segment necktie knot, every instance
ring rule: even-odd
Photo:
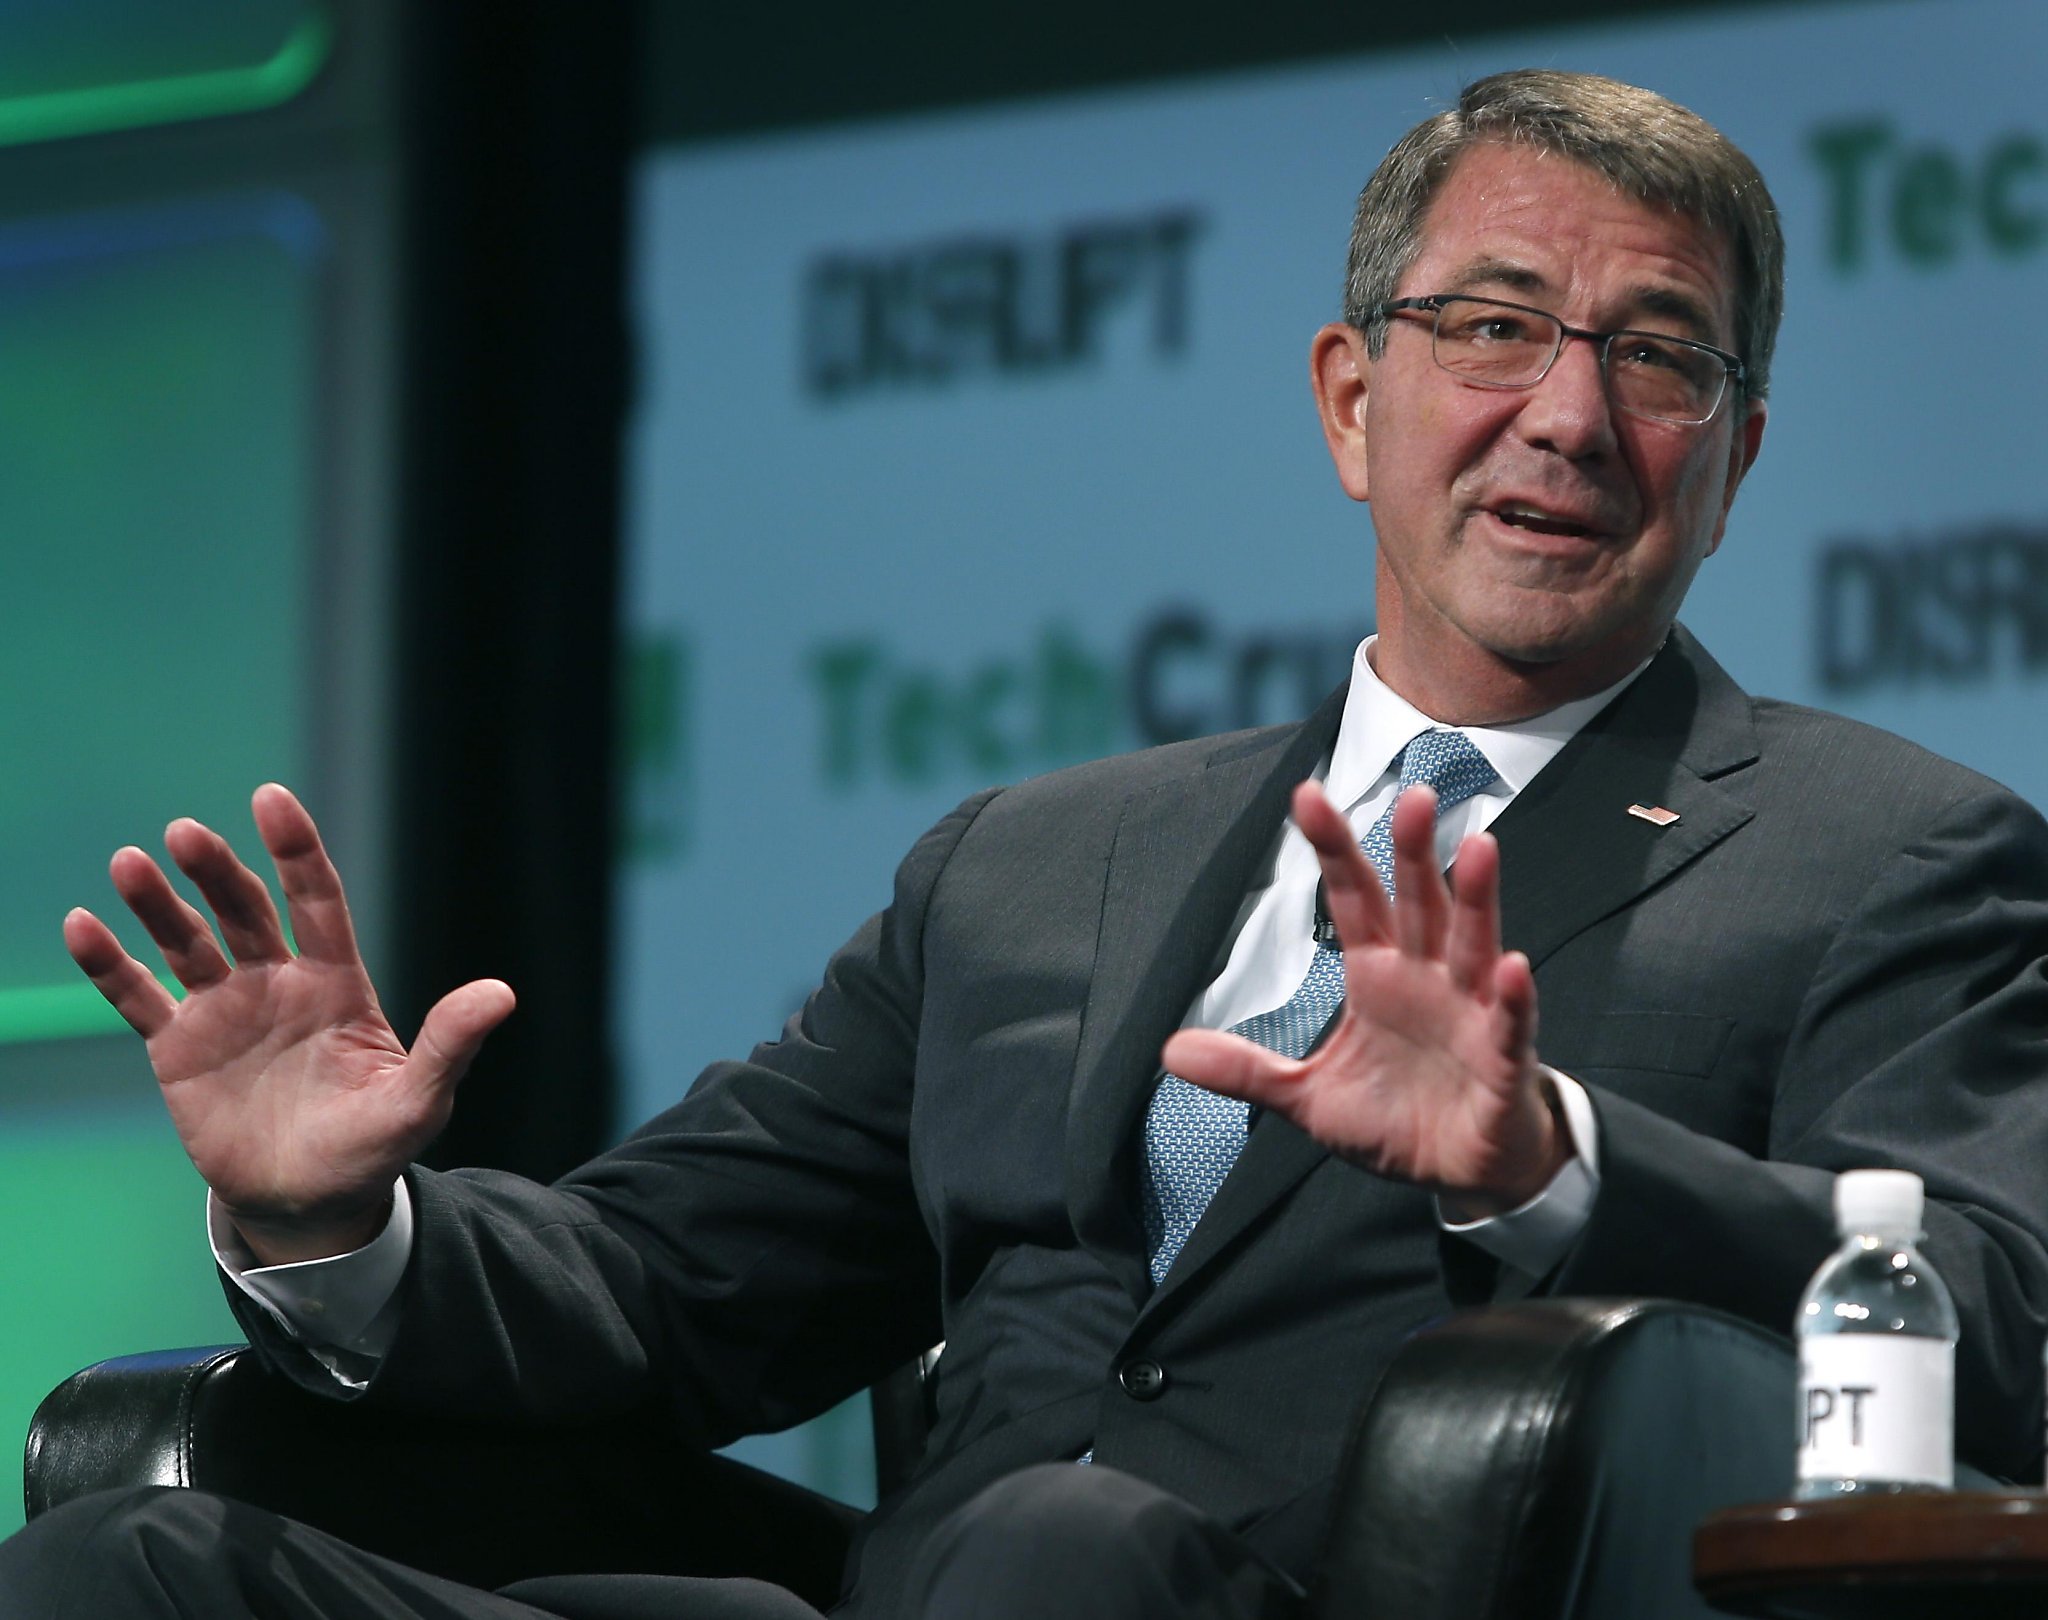
[[[1461,731],[1431,729],[1416,735],[1403,750],[1400,768],[1400,789],[1423,784],[1436,791],[1440,810],[1468,800],[1496,779],[1497,773],[1482,751]]]
[[[1432,729],[1416,735],[1402,752],[1397,792],[1362,839],[1360,845],[1391,897],[1394,891],[1392,832],[1393,809],[1401,791],[1420,784],[1436,791],[1438,814],[1468,800],[1496,780],[1498,774],[1479,748],[1461,731]]]

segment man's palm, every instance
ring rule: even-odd
[[[306,812],[285,789],[270,784],[254,796],[255,818],[286,895],[300,951],[293,953],[266,888],[217,835],[191,820],[172,823],[165,842],[176,864],[197,884],[219,925],[225,953],[202,914],[179,897],[154,859],[131,846],[110,863],[116,889],[150,934],[187,994],[178,1001],[88,911],[76,910],[65,921],[66,944],[75,960],[144,1040],[172,1117],[188,1155],[246,1235],[301,1231],[318,1247],[324,1234],[360,1226],[366,1212],[380,1208],[394,1176],[441,1128],[452,1104],[453,1088],[483,1039],[512,1009],[510,988],[490,979],[463,986],[434,1006],[410,1055],[384,1017],[359,955],[339,879]]]
[[[1459,853],[1454,897],[1435,866],[1433,794],[1412,788],[1397,807],[1393,825],[1398,901],[1390,902],[1342,816],[1313,782],[1296,792],[1295,819],[1319,855],[1330,914],[1345,948],[1346,993],[1341,1015],[1329,1038],[1308,1057],[1294,1061],[1225,1031],[1186,1030],[1171,1037],[1161,1058],[1166,1069],[1186,1079],[1282,1114],[1334,1152],[1376,1171],[1434,1188],[1483,1213],[1514,1206],[1547,1183],[1568,1148],[1540,1092],[1534,1047],[1536,996],[1527,958],[1500,950],[1497,846],[1484,833],[1466,840]]]
[[[1471,1188],[1485,1185],[1502,1169],[1499,1161],[1527,1059],[1514,1048],[1514,1029],[1496,999],[1481,1000],[1453,981],[1442,963],[1409,957],[1393,944],[1370,944],[1345,951],[1347,995],[1338,1023],[1324,1043],[1303,1062],[1309,1072],[1297,1083],[1303,1102],[1296,1123],[1367,1167],[1434,1187]]]

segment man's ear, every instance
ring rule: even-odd
[[[1746,400],[1744,417],[1732,433],[1721,509],[1708,554],[1719,548],[1736,493],[1759,454],[1767,416],[1767,406],[1763,400]]]
[[[1372,365],[1362,332],[1344,323],[1331,323],[1318,330],[1311,344],[1311,381],[1325,438],[1342,487],[1352,500],[1369,501],[1366,444],[1366,424]]]

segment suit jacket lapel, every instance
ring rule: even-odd
[[[1496,820],[1493,829],[1502,847],[1503,940],[1538,964],[1572,937],[1631,902],[1744,824],[1754,812],[1716,781],[1757,758],[1748,699],[1685,631],[1674,628],[1670,641],[1639,680],[1574,738]],[[1629,813],[1630,805],[1675,810],[1678,819],[1665,827]]]
[[[1328,751],[1343,710],[1342,687],[1302,725],[1225,746],[1184,777],[1136,794],[1125,807],[1111,854],[1093,976],[1081,1031],[1067,1141],[1068,1198],[1078,1237],[1101,1257],[1136,1300],[1150,1289],[1131,1169],[1138,1125],[1159,1070],[1159,1049],[1213,973],[1217,951],[1283,822],[1292,790]]]

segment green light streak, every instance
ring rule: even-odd
[[[255,65],[0,100],[0,148],[149,125],[185,121],[274,107],[294,98],[312,81],[329,56],[334,29],[324,9],[316,8],[301,21],[271,58]]]
[[[91,983],[81,982],[0,989],[0,1043],[77,1038],[126,1031],[128,1026]],[[174,982],[165,979],[166,987],[179,994]]]

